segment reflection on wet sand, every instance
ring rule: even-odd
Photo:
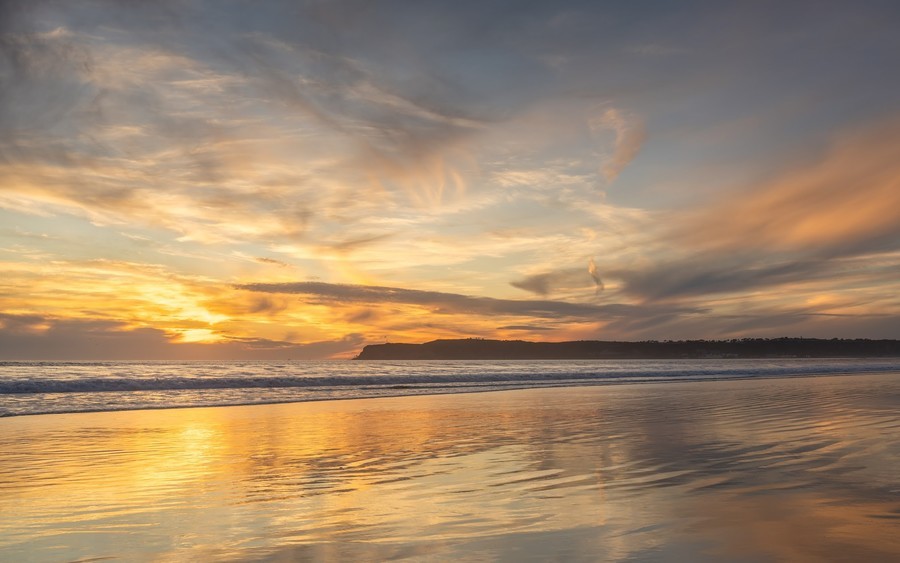
[[[0,419],[0,560],[49,560],[108,557],[178,560],[455,558],[600,560],[882,560],[900,557],[900,414],[900,375],[888,375],[554,389],[266,406],[41,416]]]

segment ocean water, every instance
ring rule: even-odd
[[[818,561],[900,562],[900,372],[824,377],[779,377],[571,387],[218,408],[171,409],[8,417],[0,420],[0,561],[444,561],[809,562]]]
[[[210,406],[239,405],[486,391],[543,387],[679,382],[752,378],[793,377],[890,372],[900,370],[900,359],[794,359],[716,360],[692,360],[453,361],[320,361],[134,362],[0,362],[0,416]]]

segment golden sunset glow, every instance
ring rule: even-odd
[[[331,4],[296,9],[282,2],[136,7],[106,0],[96,3],[11,3],[4,11],[0,54],[0,359],[301,358],[352,357],[367,343],[474,337],[560,341],[574,339],[627,340],[793,336],[900,338],[900,115],[890,61],[900,50],[891,17],[874,8],[801,9],[774,19],[758,8],[723,5],[700,11],[566,5],[521,8],[502,27],[472,25],[499,17],[465,7],[417,6],[404,24],[406,10],[386,6],[371,21]]]

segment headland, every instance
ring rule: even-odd
[[[645,359],[760,358],[900,357],[900,340],[786,338],[750,338],[723,340],[609,341],[534,342],[518,340],[511,341],[479,339],[436,340],[420,344],[400,343],[366,345],[355,359],[362,360],[546,360],[575,359]]]

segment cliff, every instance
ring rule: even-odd
[[[488,340],[480,339],[438,340],[420,344],[390,343],[365,346],[356,359],[363,360],[529,360],[552,359],[666,359],[689,358],[766,358],[791,357],[900,357],[900,341],[894,340],[783,338],[769,339],[746,339],[725,340],[652,341],[630,342],[598,341],[541,342]]]

